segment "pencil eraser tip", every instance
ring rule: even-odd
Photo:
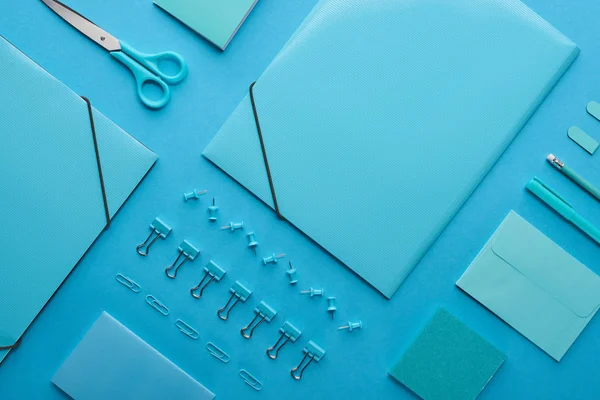
[[[549,154],[547,157],[547,159],[549,162],[553,162],[555,158],[555,157],[553,154]]]

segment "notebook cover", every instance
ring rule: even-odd
[[[277,199],[284,217],[386,296],[392,296],[580,52],[576,45],[518,0],[397,1],[322,0],[256,83],[254,94]],[[250,100],[247,95],[203,153],[206,157],[272,207],[273,203]]]
[[[504,354],[446,310],[441,307],[398,362],[390,369],[389,374],[425,400],[474,400],[495,375],[506,359]]]
[[[87,104],[76,94],[0,36],[0,120],[0,207],[3,227],[0,234],[0,346],[10,346],[17,341],[102,231],[107,224]],[[157,156],[96,110],[92,110],[94,119],[110,217],[112,218],[156,161]],[[0,351],[0,362],[8,352]]]
[[[207,389],[110,315],[104,312],[99,318],[52,378],[53,383],[74,399],[83,400],[174,399],[212,400],[215,396]]]
[[[224,51],[250,13],[258,1],[256,0],[155,0],[154,3],[180,21]]]

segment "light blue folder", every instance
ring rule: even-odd
[[[87,103],[0,36],[0,198],[1,222],[0,237],[0,347],[14,345],[77,263],[102,231],[107,223]],[[93,115],[110,217],[112,218],[156,161],[157,156],[100,113],[94,110]],[[6,357],[7,351],[0,351],[0,362]]]
[[[391,297],[579,53],[578,47],[518,0],[379,0],[321,0],[255,85],[254,96],[280,212],[289,221],[385,295]],[[204,155],[269,205],[274,207],[249,96],[245,98],[205,150]]]
[[[104,312],[52,378],[52,382],[75,400],[127,400],[134,399],[157,400],[170,399],[213,400],[214,394],[108,314]]]
[[[511,211],[457,283],[459,287],[522,334],[559,362],[600,308],[600,277],[583,265],[513,211]]]

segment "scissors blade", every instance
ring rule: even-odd
[[[110,52],[122,50],[119,40],[105,31],[83,16],[64,4],[56,0],[43,0],[41,1],[67,22],[89,38]]]

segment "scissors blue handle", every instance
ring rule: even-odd
[[[136,81],[138,95],[143,104],[152,109],[158,109],[164,106],[170,99],[170,91],[168,84],[173,85],[179,83],[187,76],[188,70],[185,60],[177,53],[169,51],[155,54],[147,54],[140,52],[133,48],[124,41],[120,41],[121,50],[109,52],[111,55],[130,69],[133,74]],[[158,99],[154,100],[148,97],[144,92],[144,85],[148,83],[153,83],[159,86],[162,91],[162,96]],[[174,63],[178,66],[177,72],[173,75],[169,75],[161,70],[159,64],[162,61],[170,61]]]

